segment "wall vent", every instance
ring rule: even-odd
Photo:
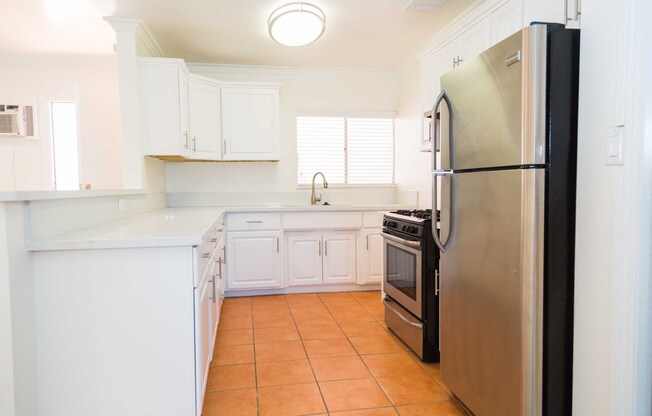
[[[409,0],[407,4],[401,9],[405,12],[435,12],[449,1],[447,0]]]

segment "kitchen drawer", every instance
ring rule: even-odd
[[[279,213],[258,213],[252,212],[250,213],[238,213],[228,214],[227,219],[227,229],[230,231],[245,231],[268,230],[277,230],[281,228],[281,217]]]
[[[382,227],[383,217],[383,212],[377,211],[373,211],[369,212],[363,212],[363,228],[378,228]]]
[[[283,215],[284,230],[300,230],[339,229],[351,229],[362,228],[362,212],[299,212],[297,213],[287,213]]]

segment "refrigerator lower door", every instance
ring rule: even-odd
[[[441,254],[441,372],[444,383],[476,416],[541,415],[541,352],[542,326],[544,191],[545,173],[543,169],[515,169],[459,173],[442,178],[442,234],[446,236],[453,225],[452,241],[447,251]],[[455,213],[450,224],[448,206],[453,206]],[[451,205],[450,194],[455,198]],[[451,194],[451,183],[455,184]]]

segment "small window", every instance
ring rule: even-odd
[[[53,159],[54,189],[58,190],[80,190],[79,177],[78,144],[77,127],[77,107],[75,102],[51,102],[51,109],[52,137]]]
[[[315,173],[319,171],[324,172],[329,184],[352,185],[395,185],[394,128],[394,118],[321,117],[306,117],[298,116],[297,121],[298,181],[299,185],[310,184]]]

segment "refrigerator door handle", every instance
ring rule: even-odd
[[[452,172],[441,172],[433,174],[433,211],[436,211],[437,207],[437,198],[438,192],[437,179],[439,176],[443,178],[448,176],[450,177],[449,198],[450,203],[449,214],[449,228],[448,236],[445,242],[442,242],[437,228],[437,221],[435,220],[431,221],[432,232],[434,241],[442,253],[446,252],[453,240],[454,230],[454,211],[454,188],[455,178]]]
[[[441,149],[440,137],[439,137],[436,126],[437,109],[443,100],[445,101],[449,111],[449,165],[451,170],[453,167],[453,109],[450,99],[445,91],[442,91],[437,98],[433,107],[432,111],[431,134],[432,139],[431,142],[432,168],[433,171],[440,170],[436,163],[436,151]]]

